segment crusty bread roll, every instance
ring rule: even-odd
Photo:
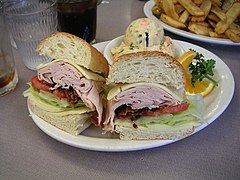
[[[91,122],[87,119],[92,115],[89,113],[77,114],[73,114],[62,116],[58,116],[54,115],[47,111],[42,109],[38,106],[29,98],[28,99],[28,106],[31,112],[41,118],[45,121],[58,128],[68,133],[73,135],[77,135],[79,134],[91,125]]]
[[[56,32],[43,39],[36,48],[36,50],[40,55],[44,55],[52,59],[67,59],[96,73],[100,74],[105,77],[107,77],[109,68],[108,62],[100,52],[88,43],[80,38],[71,34],[70,34],[63,32]]]
[[[131,83],[144,82],[160,84],[178,89],[185,87],[185,72],[181,64],[177,60],[170,56],[161,52],[155,51],[150,52],[145,50],[144,52],[140,52],[128,54],[119,57],[113,64],[110,68],[109,75],[107,79],[107,84],[116,83],[114,84],[123,83]]]

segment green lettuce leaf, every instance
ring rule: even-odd
[[[125,125],[128,126],[134,123],[139,126],[146,127],[152,126],[157,124],[160,125],[160,124],[165,125],[172,127],[174,127],[191,124],[191,125],[196,126],[200,125],[202,122],[202,118],[203,102],[203,98],[200,96],[196,95],[195,97],[189,97],[184,101],[190,104],[189,108],[186,111],[178,113],[170,114],[164,114],[160,116],[153,117],[149,116],[142,116],[133,122],[134,121],[128,120],[121,120],[117,119],[115,120],[115,124],[123,126]]]
[[[38,103],[38,105],[39,105],[45,109],[50,110],[48,111],[56,112],[70,110],[76,108],[82,107],[86,107],[84,103],[81,101],[80,101],[76,104],[71,104],[64,98],[59,98],[52,95],[51,93],[42,91],[32,87],[31,83],[29,83],[30,88],[28,89],[23,93],[24,97],[28,97]]]

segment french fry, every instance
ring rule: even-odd
[[[203,0],[201,5],[200,6],[200,10],[201,8],[204,13],[204,16],[193,16],[191,20],[191,21],[196,22],[200,22],[205,20],[211,9],[212,5],[212,4],[211,0]]]
[[[204,21],[200,22],[193,22],[196,24],[207,27],[213,27],[207,22]]]
[[[214,30],[212,28],[203,26],[196,23],[192,23],[192,24],[188,26],[188,28],[190,31],[195,33],[196,34],[202,35],[209,36],[209,32]]]
[[[217,23],[215,30],[218,34],[221,34],[225,32],[232,23],[233,23],[240,13],[240,2],[235,2],[237,3],[234,3],[226,13],[226,17],[227,17],[226,21],[224,21],[222,20]],[[230,34],[231,36],[231,33],[227,33]]]
[[[178,2],[178,0],[172,0],[174,4],[177,4]]]
[[[161,1],[163,0],[154,0],[155,4],[160,7],[161,7]]]
[[[224,12],[228,12],[226,11],[232,6],[234,2],[238,1],[239,3],[239,0],[223,0],[223,3],[221,7]]]
[[[203,21],[204,22],[194,22],[190,21],[188,25],[189,26],[193,24],[195,24],[201,26],[208,27],[209,28],[213,28],[213,26],[211,26],[211,24],[207,22]]]
[[[175,9],[177,13],[177,14],[181,14],[185,9],[181,4],[175,4],[174,7],[175,5]]]
[[[175,12],[175,8],[172,0],[162,0],[162,4],[165,14],[174,19],[177,20],[179,19],[179,17],[176,11]]]
[[[235,42],[239,43],[240,41],[240,36],[239,36],[229,29],[227,29],[224,34],[231,40],[234,42]]]
[[[208,19],[208,23],[215,29],[216,25],[216,22],[212,21],[213,20]]]
[[[230,29],[232,29],[239,30],[240,32],[240,25],[236,24],[237,23],[233,23],[230,25]]]
[[[240,26],[238,24],[234,23],[232,23],[229,27],[229,29],[233,32],[238,35],[240,35]]]
[[[211,9],[211,13],[212,12],[223,21],[227,20],[226,19],[226,15],[221,8],[214,4],[213,4]]]
[[[240,31],[237,29],[233,29],[229,28],[232,32],[239,36],[240,36]]]
[[[186,9],[181,15],[178,20],[178,21],[182,23],[186,23],[186,21],[187,21],[190,14],[189,13]]]
[[[192,0],[194,4],[198,5],[197,6],[201,5],[203,0]]]
[[[227,39],[228,37],[224,34],[219,34],[214,31],[210,31],[209,34],[210,37],[218,38],[222,38]]]
[[[167,24],[176,28],[183,29],[187,28],[186,27],[186,25],[185,24],[178,21],[170,17],[165,14],[161,14],[160,19],[161,21]]]
[[[222,6],[222,2],[219,0],[211,0],[213,4],[218,5],[216,6],[221,7]]]
[[[217,15],[213,13],[209,13],[207,17],[209,19],[215,22],[219,22],[220,20],[220,18],[216,16]]]
[[[161,13],[165,12],[164,11],[164,10],[159,8],[159,6],[155,5],[154,5],[152,9],[152,13],[157,17],[159,18]]]
[[[204,14],[204,12],[195,4],[190,0],[178,0],[178,1],[191,15],[196,16],[203,16]]]
[[[205,16],[192,16],[191,21],[194,22],[201,22],[205,20]]]

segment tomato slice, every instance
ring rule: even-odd
[[[172,106],[167,107],[162,110],[163,113],[175,113],[182,112],[188,109],[189,105],[188,103],[183,103],[178,105]]]
[[[34,88],[48,92],[51,92],[50,87],[51,87],[50,84],[49,84],[44,81],[40,81],[37,76],[36,76],[32,78],[31,83]]]
[[[175,113],[182,112],[188,109],[189,105],[188,103],[184,103],[180,104],[172,106],[168,106],[161,109],[162,108],[155,110],[157,111],[147,111],[145,114],[144,112],[144,116],[158,116],[162,114],[171,113]]]
[[[54,90],[50,90],[51,86],[51,85],[44,81],[39,80],[37,76],[36,76],[32,78],[31,82],[33,87],[35,88],[43,91],[52,93],[53,95],[59,98],[66,98],[66,96],[64,92],[64,90],[58,89]]]

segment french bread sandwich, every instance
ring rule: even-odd
[[[64,131],[73,135],[77,135],[79,134],[93,123],[96,125],[101,125],[103,113],[102,87],[106,80],[105,79],[108,75],[108,69],[109,67],[107,61],[99,51],[85,41],[73,35],[62,32],[56,32],[47,37],[40,42],[36,49],[39,54],[46,56],[52,59],[51,63],[41,64],[37,67],[37,76],[33,77],[29,84],[30,88],[24,92],[24,96],[27,97],[28,105],[30,112],[36,115],[56,127]]]
[[[145,51],[121,56],[116,60],[110,68],[109,75],[107,79],[107,83],[110,88],[107,97],[108,102],[107,103],[106,118],[104,122],[104,130],[120,134],[120,139],[126,140],[157,139],[169,140],[182,138],[187,136],[193,132],[195,127],[200,125],[202,123],[201,116],[201,106],[202,100],[201,96],[194,97],[192,102],[186,98],[184,89],[185,85],[185,72],[182,66],[177,60],[170,56],[161,52],[154,51],[150,52]]]

